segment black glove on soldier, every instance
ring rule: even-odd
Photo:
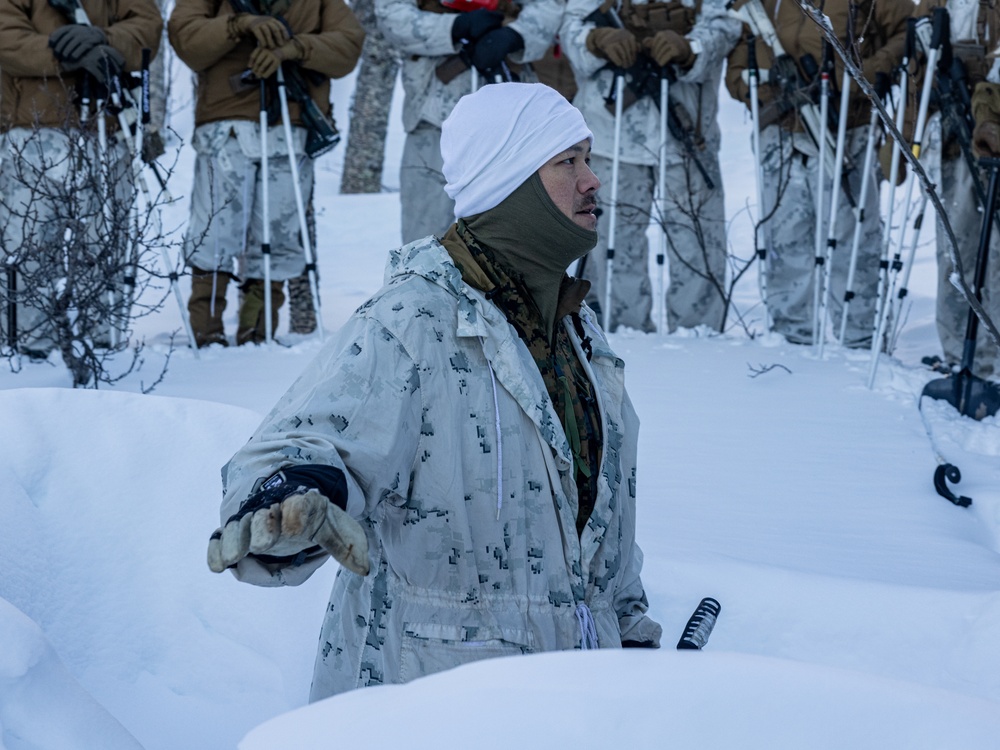
[[[61,27],[52,32],[49,38],[49,45],[58,61],[72,64],[80,62],[81,58],[95,47],[107,44],[107,37],[103,30],[95,26],[78,24],[70,24]]]
[[[501,27],[504,19],[503,13],[480,8],[476,10],[457,14],[451,30],[452,39],[455,44],[459,44],[464,40],[471,43],[475,43],[486,34]]]
[[[63,62],[62,67],[67,71],[71,72],[82,69],[91,75],[101,86],[107,86],[109,82],[109,74],[113,78],[120,75],[125,65],[125,59],[119,51],[108,45],[102,44],[94,47],[76,62]]]
[[[503,27],[488,33],[477,42],[472,53],[472,63],[483,74],[488,77],[497,74],[501,69],[501,64],[507,56],[524,48],[523,39],[519,33],[508,27]]]

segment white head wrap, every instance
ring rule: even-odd
[[[487,85],[460,99],[442,126],[441,147],[446,192],[455,202],[455,217],[460,218],[481,213],[497,206],[552,157],[585,139],[592,141],[593,137],[581,113],[554,89],[539,83],[498,83]]]

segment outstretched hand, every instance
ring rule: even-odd
[[[317,545],[326,551],[348,570],[363,576],[369,573],[367,536],[359,523],[316,489],[294,487],[287,490],[293,493],[283,496],[283,492],[263,491],[250,498],[244,506],[210,537],[207,556],[208,567],[214,572],[219,573],[234,566],[248,555],[291,556]]]

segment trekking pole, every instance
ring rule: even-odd
[[[911,151],[915,158],[920,158],[923,137],[928,115],[931,92],[943,41],[948,31],[948,17],[947,10],[943,8],[936,8],[933,13],[932,30],[930,49],[926,50],[927,64],[917,115]],[[902,267],[901,255],[906,233],[906,221],[902,225],[891,264],[887,269],[886,292],[882,300],[881,309],[876,309],[876,325],[872,342],[872,353],[868,383],[869,389],[873,386],[889,314],[893,307],[891,300],[898,274]],[[912,200],[913,188],[918,179],[912,171],[908,174],[906,193],[903,206],[908,208]],[[892,170],[898,168],[898,161],[894,159]],[[895,172],[890,177],[890,185],[895,177]],[[905,91],[901,95],[905,99]]]
[[[825,348],[826,328],[832,274],[833,256],[837,243],[836,236],[840,196],[842,192],[840,185],[843,172],[843,167],[849,104],[851,79],[845,67],[842,75],[841,94],[838,115],[838,124],[830,207],[827,231],[825,265],[819,318],[818,339],[818,347],[819,357],[823,356]]]
[[[103,96],[99,93],[96,100],[96,108],[98,139],[98,195],[101,202],[105,236],[114,231],[112,217],[110,213],[112,201],[107,193],[109,186],[109,177],[107,127],[106,118],[108,114],[106,92]],[[109,320],[109,342],[112,348],[116,348],[119,343],[116,326]],[[108,310],[113,311],[116,307],[115,290],[112,284],[108,290]],[[110,65],[105,57],[105,64],[106,76],[110,77]]]
[[[141,65],[140,69],[141,91],[139,105],[140,112],[135,123],[135,130],[131,155],[134,172],[142,172],[142,155],[145,132],[150,122],[149,101],[149,81],[151,50],[144,47],[141,51]],[[126,334],[128,318],[130,314],[137,286],[138,240],[140,233],[140,220],[138,208],[133,199],[130,210],[134,217],[134,234],[131,242],[129,242],[123,277],[122,321],[122,334]],[[163,230],[160,225],[157,230]]]
[[[165,244],[160,242],[160,253],[171,289],[174,296],[189,345],[196,359],[200,357],[194,334],[180,288],[178,272],[171,259]],[[144,133],[151,120],[150,105],[150,50],[143,49],[142,85],[140,100],[140,117],[141,129],[137,133]],[[164,182],[154,170],[161,186],[161,194],[165,194],[167,201],[172,200]],[[158,232],[162,232],[162,219],[159,206],[155,206],[158,225]],[[142,159],[142,141],[138,139],[136,150]],[[145,197],[148,205],[152,205],[152,200],[146,187]]]
[[[890,169],[890,174],[886,176],[888,180],[888,212],[883,225],[883,232],[880,244],[880,255],[876,293],[875,315],[873,319],[872,342],[872,359],[876,360],[878,356],[877,332],[880,313],[888,289],[889,251],[892,227],[892,217],[895,211],[895,203],[896,179],[903,148],[902,144],[893,142]],[[909,81],[908,70],[910,61],[915,55],[915,36],[916,20],[911,18],[907,23],[907,31],[904,55],[900,64],[899,99],[896,105],[895,126],[901,134],[904,127]],[[872,387],[874,376],[873,368],[877,365],[871,364],[868,388]]]
[[[812,337],[813,344],[817,346],[819,337],[820,291],[822,276],[822,267],[825,261],[823,249],[823,232],[826,153],[827,145],[826,133],[829,114],[829,80],[830,46],[824,39],[823,46],[823,62],[820,81],[820,136],[817,140],[818,158],[818,165],[815,207],[814,266],[813,283],[813,314]]]
[[[625,78],[622,70],[616,70],[614,79],[615,93],[615,107],[612,170],[611,193],[609,204],[609,211],[610,215],[607,246],[603,318],[603,325],[605,332],[610,332],[611,304],[611,295],[616,236],[618,190],[620,158],[621,131]]]
[[[657,187],[659,200],[660,238],[659,251],[656,257],[656,261],[658,268],[658,297],[660,305],[660,309],[658,329],[661,335],[665,334],[667,330],[666,302],[664,276],[666,255],[668,243],[666,220],[667,201],[666,196],[666,167],[668,128],[668,116],[669,88],[668,71],[665,65],[660,71],[659,146],[658,181]]]
[[[908,282],[920,237],[928,199],[927,194],[923,192],[913,224],[913,228],[906,260],[902,264],[897,276],[899,283],[897,291],[889,301],[891,308],[889,312],[887,325],[888,329],[885,334],[886,349],[889,354],[893,350],[903,304],[905,299],[908,295]]]
[[[847,322],[850,309],[850,304],[855,295],[853,288],[862,229],[865,218],[865,207],[872,180],[871,179],[874,163],[875,143],[878,121],[878,109],[873,103],[868,128],[860,193],[856,211],[850,258],[841,315],[840,329],[837,339],[842,347],[845,341]],[[883,73],[877,73],[874,85],[876,93],[880,100],[885,98],[889,87],[889,77]],[[898,149],[894,154],[894,158],[898,159]]]
[[[313,306],[317,321],[318,336],[322,340],[324,335],[324,331],[320,308],[316,270],[309,235],[301,189],[298,166],[296,159],[291,122],[288,106],[288,101],[282,64],[278,69],[276,75],[281,113],[287,148],[297,212],[299,220],[301,241],[303,246],[310,287],[313,299]]]
[[[765,312],[765,330],[771,330],[770,310],[767,305],[767,242],[762,240],[763,224],[767,213],[764,206],[764,196],[760,131],[759,96],[759,78],[760,74],[756,54],[756,37],[752,34],[747,38],[748,62],[748,78],[751,112],[753,127],[751,135],[755,161],[755,180],[758,216],[758,221],[754,231],[756,256],[758,260],[758,288]]]
[[[266,80],[262,79],[259,83],[259,117],[261,160],[262,226],[262,238],[261,247],[264,277],[264,289],[265,343],[270,344],[273,338],[271,276],[270,216],[269,201],[269,165],[268,142],[268,120],[266,96]]]

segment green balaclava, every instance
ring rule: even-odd
[[[581,227],[564,214],[552,201],[537,171],[493,209],[465,219],[466,225],[476,239],[491,250],[499,262],[522,276],[546,326],[547,335],[551,336],[554,327],[561,283],[570,264],[582,257],[597,244],[598,233]]]

